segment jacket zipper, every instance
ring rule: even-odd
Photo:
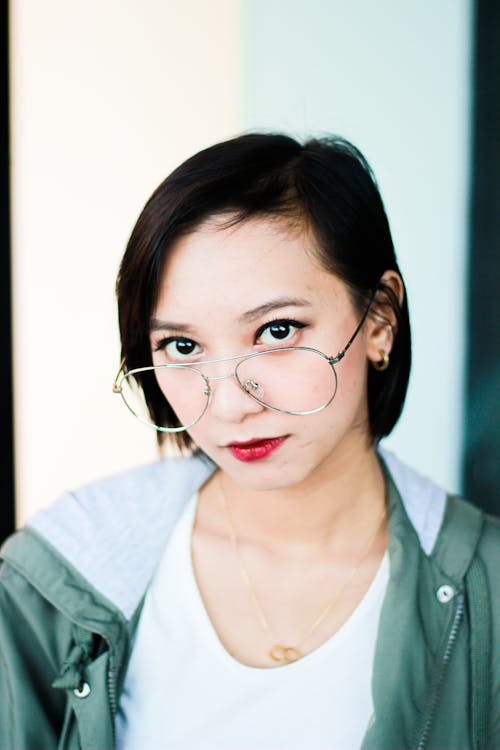
[[[423,724],[419,740],[413,747],[414,750],[424,750],[427,745],[432,724],[440,696],[445,675],[456,640],[463,615],[464,609],[464,595],[461,593],[456,596],[457,602],[443,654],[439,671],[435,677],[431,690],[431,695],[425,712]]]
[[[115,671],[111,659],[111,649],[110,652],[110,660],[107,678],[108,693],[111,712],[111,728],[112,730],[113,746],[115,741],[115,718],[117,710],[116,689]]]

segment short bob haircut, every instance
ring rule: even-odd
[[[261,217],[299,223],[311,231],[317,245],[317,254],[322,266],[345,282],[354,305],[361,313],[374,290],[376,294],[371,314],[393,321],[394,340],[388,369],[379,372],[370,366],[368,377],[369,432],[374,442],[389,434],[400,416],[406,394],[411,360],[410,328],[406,292],[401,307],[391,288],[379,282],[383,272],[390,269],[399,272],[388,222],[375,178],[367,161],[357,148],[343,138],[334,136],[308,140],[302,144],[287,135],[254,133],[242,135],[202,150],[177,167],[157,188],[144,207],[131,234],[120,268],[116,285],[124,370],[151,365],[150,321],[156,302],[165,260],[176,239],[195,230],[203,221],[217,216],[229,217],[228,227],[252,217]],[[161,392],[154,376],[136,378],[143,391],[150,414],[156,424],[168,427],[180,426],[175,413]],[[179,448],[195,449],[188,432],[170,433]],[[160,445],[168,433],[157,432]]]

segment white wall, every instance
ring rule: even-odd
[[[65,489],[156,456],[154,432],[137,425],[110,389],[120,359],[113,287],[118,263],[134,221],[153,188],[184,158],[210,143],[231,136],[240,128],[239,5],[231,0],[184,0],[180,2],[117,0],[18,0],[11,4],[13,263],[16,459],[19,522]]]
[[[472,0],[348,0],[243,0],[243,24],[244,128],[284,130],[299,136],[332,132],[347,137],[364,152],[376,173],[389,217],[399,261],[408,289],[414,344],[411,383],[403,418],[386,444],[420,470],[454,491],[460,489],[460,457],[463,425],[462,412],[467,208]]]

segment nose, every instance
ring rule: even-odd
[[[242,421],[247,415],[260,413],[266,409],[242,390],[233,374],[229,374],[224,376],[217,376],[210,379],[211,392],[209,410],[213,416],[224,421],[238,423]]]

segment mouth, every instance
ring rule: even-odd
[[[260,438],[245,442],[232,442],[226,446],[233,456],[237,459],[244,462],[249,462],[264,459],[280,447],[288,437],[288,435],[283,436],[270,438]]]

